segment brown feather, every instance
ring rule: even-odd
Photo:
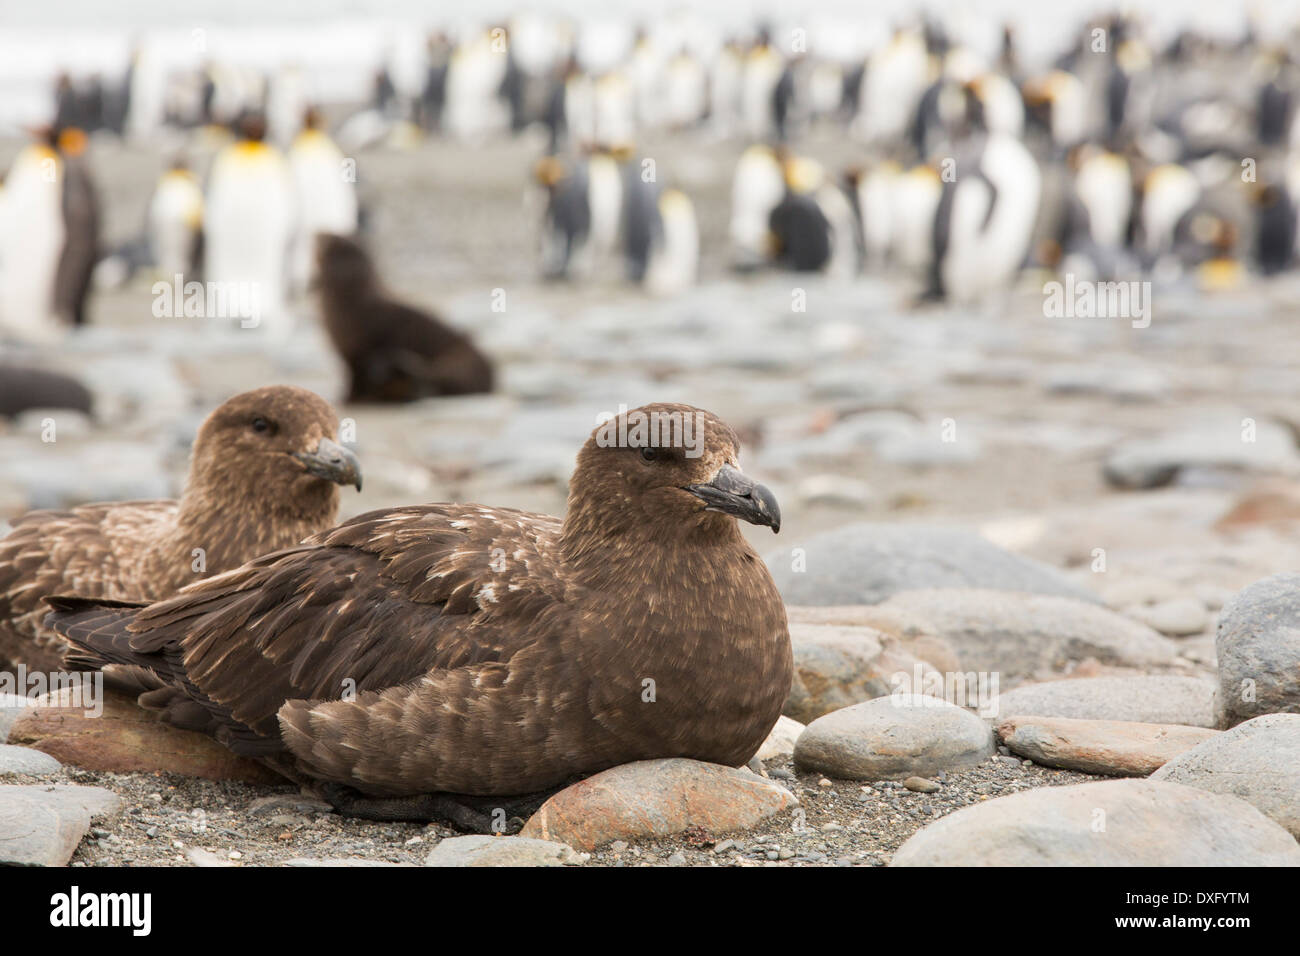
[[[704,412],[706,424],[704,455],[648,464],[633,449],[601,447],[593,436],[579,455],[566,519],[472,505],[426,505],[371,512],[291,548],[199,584],[144,610],[57,612],[50,617],[61,634],[109,660],[146,666],[208,709],[219,738],[238,752],[266,756],[296,779],[338,782],[377,796],[440,792],[486,795],[528,793],[626,761],[676,755],[738,766],[752,756],[774,724],[790,687],[792,663],[785,611],[772,579],[729,515],[708,510],[685,486],[708,480],[737,459],[735,432]],[[647,679],[654,682],[654,701],[646,700]]]
[[[339,498],[338,486],[308,473],[291,452],[314,450],[321,438],[335,438],[338,422],[330,405],[314,393],[295,387],[273,386],[239,394],[216,409],[202,424],[195,442],[185,492],[179,501],[138,501],[81,505],[66,511],[34,511],[15,520],[11,533],[0,541],[0,667],[21,663],[39,670],[59,670],[65,645],[43,623],[47,595],[68,595],[106,599],[157,600],[207,576],[229,570],[258,555],[296,543],[335,523]],[[266,432],[254,432],[251,422],[259,418],[268,423]],[[195,549],[202,549],[202,563],[196,560]]]

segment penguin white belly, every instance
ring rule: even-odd
[[[280,146],[285,146],[292,142],[294,135],[299,128],[310,102],[305,78],[299,70],[290,68],[277,75],[269,85],[266,112],[270,139]]]
[[[1108,155],[1091,158],[1080,166],[1076,179],[1076,190],[1080,201],[1088,213],[1091,239],[1099,245],[1108,248],[1118,248],[1124,246],[1132,207],[1132,190],[1128,165],[1121,157]]]
[[[475,140],[507,128],[509,122],[508,107],[496,96],[504,78],[507,64],[505,55],[492,51],[490,39],[484,37],[453,53],[449,64],[446,82],[446,103],[443,120],[451,133],[464,140]]]
[[[147,216],[149,244],[157,275],[167,280],[178,274],[184,276],[192,271],[196,236],[202,227],[203,205],[202,193],[194,179],[186,174],[170,173],[162,177],[151,200]]]
[[[593,256],[599,261],[613,255],[618,249],[620,241],[623,195],[623,187],[620,167],[611,157],[596,154],[590,158],[588,165],[588,195],[591,217],[590,244]]]
[[[834,115],[839,108],[843,98],[844,81],[842,67],[837,63],[827,61],[816,64],[811,74],[809,82],[808,98],[813,116],[828,117]]]
[[[891,196],[891,228],[892,256],[895,262],[906,271],[914,273],[923,271],[930,265],[933,254],[934,223],[942,192],[942,185],[937,176],[922,167],[899,177],[899,183]]]
[[[785,185],[781,169],[771,151],[761,147],[753,147],[742,155],[738,163],[732,187],[732,211],[729,232],[740,265],[754,265],[766,259],[768,252],[769,221],[772,210],[779,204],[784,195]]]
[[[1180,219],[1195,205],[1200,195],[1200,187],[1194,175],[1182,166],[1170,164],[1158,167],[1148,174],[1141,215],[1146,251],[1154,256],[1172,249],[1174,231]]]
[[[698,228],[693,205],[686,195],[676,190],[666,190],[659,198],[658,205],[663,231],[660,243],[653,251],[645,279],[646,290],[655,295],[675,295],[695,284],[698,267],[699,251]]]
[[[780,79],[782,67],[779,57],[773,53],[751,57],[746,61],[741,90],[741,114],[744,131],[752,140],[763,140],[769,138],[774,130],[773,100],[776,86]]]
[[[864,175],[858,183],[857,200],[861,217],[865,259],[869,268],[883,265],[888,256],[893,239],[893,203],[890,197],[899,186],[899,177],[893,171],[877,167]]]
[[[594,83],[587,76],[574,76],[566,82],[564,94],[564,109],[565,123],[570,144],[575,145],[594,144],[596,135],[596,125]]]
[[[1012,82],[1000,74],[987,74],[981,79],[982,99],[984,104],[986,125],[991,132],[1021,138],[1024,126],[1024,103],[1023,98]]]
[[[664,64],[657,51],[648,45],[638,48],[633,57],[629,70],[635,108],[636,123],[643,129],[658,129],[666,122],[665,100],[666,84]]]
[[[636,124],[634,90],[618,73],[603,77],[596,83],[594,97],[595,142],[600,145],[615,146],[630,144],[634,141]]]
[[[1294,151],[1288,160],[1285,175],[1285,184],[1288,195],[1292,197],[1300,197],[1300,152]],[[1296,215],[1298,235],[1300,233],[1300,203],[1297,203]],[[1300,125],[1299,120],[1296,125]]]
[[[1007,286],[1013,281],[1028,253],[1041,199],[1041,174],[1037,162],[1019,140],[1009,136],[994,135],[987,145],[981,167],[997,188],[996,202],[984,234],[984,272],[989,290]]]
[[[358,222],[358,204],[354,185],[347,173],[343,153],[323,135],[314,134],[310,140],[300,142],[291,150],[288,158],[297,211],[291,257],[291,278],[294,291],[302,292],[309,286],[313,268],[315,236],[321,232],[347,236],[355,233]]]
[[[167,71],[162,59],[147,46],[136,53],[130,75],[126,129],[131,138],[146,139],[154,135],[163,125],[165,114],[165,99],[168,82]]]
[[[987,179],[975,176],[959,179],[950,223],[948,247],[941,267],[945,291],[953,302],[971,302],[1007,286],[1013,281],[1028,251],[1040,201],[1041,176],[1036,162],[1022,144],[1010,137],[993,135],[989,137],[979,161],[979,169]]]
[[[816,190],[815,199],[831,228],[831,257],[825,269],[826,274],[841,278],[851,277],[858,272],[858,248],[855,236],[855,221],[852,208],[845,193],[835,185],[827,184]]]
[[[63,333],[55,314],[54,297],[56,275],[66,236],[62,213],[63,163],[51,149],[34,146],[23,150],[16,159],[4,186],[3,226],[0,230],[0,325],[5,333],[26,341],[53,341]]]
[[[700,65],[694,58],[680,58],[671,64],[668,72],[665,110],[666,120],[671,127],[680,128],[694,125],[702,118],[707,107],[707,91],[706,78]]]
[[[1087,92],[1081,83],[1071,76],[1067,80],[1060,84],[1057,95],[1052,101],[1051,116],[1051,132],[1054,143],[1059,147],[1069,147],[1084,140],[1089,134],[1090,125]]]
[[[205,218],[205,275],[208,283],[219,283],[232,314],[215,318],[238,318],[247,328],[260,328],[278,341],[287,338],[292,328],[286,306],[287,259],[294,218],[293,189],[284,159],[268,147],[254,147],[237,143],[218,156],[211,171]]]
[[[742,66],[738,56],[727,50],[723,50],[715,61],[709,81],[709,113],[710,125],[717,136],[724,137],[731,135],[739,123],[739,105],[742,82]]]
[[[984,255],[982,231],[994,197],[987,183],[975,176],[957,181],[948,226],[948,242],[940,267],[944,290],[949,301],[965,304],[978,300],[987,287],[986,277],[983,273]]]
[[[863,76],[858,123],[862,135],[872,142],[893,142],[904,136],[921,97],[930,80],[930,65],[924,42],[919,36],[909,34],[894,41],[889,46],[872,57]]]

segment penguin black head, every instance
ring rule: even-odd
[[[259,111],[249,110],[242,113],[236,120],[234,125],[236,134],[242,139],[254,142],[260,142],[264,140],[267,130],[267,123],[265,115]]]
[[[41,126],[27,128],[30,134],[35,142],[52,149],[57,148],[60,131],[56,125],[51,124]]]
[[[980,94],[979,83],[978,79],[964,84],[963,89],[965,96],[965,111],[964,122],[968,132],[987,132],[987,124],[984,104]]]

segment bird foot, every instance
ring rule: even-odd
[[[340,814],[361,819],[388,822],[443,822],[470,833],[488,835],[517,833],[522,827],[525,820],[508,814],[509,806],[495,807],[488,814],[447,794],[426,794],[398,797],[369,797],[350,787],[334,783],[319,785],[320,793]]]

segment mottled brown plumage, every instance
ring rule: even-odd
[[[317,268],[324,324],[333,344],[349,368],[349,402],[398,403],[429,397],[487,392],[493,388],[493,371],[491,363],[466,336],[430,314],[397,301],[384,290],[368,254],[355,241],[342,236],[322,234],[317,239]]]
[[[49,622],[97,661],[145,665],[201,706],[219,738],[238,753],[261,756],[296,781],[347,786],[377,798],[437,792],[474,795],[528,794],[623,762],[676,755],[737,766],[752,757],[777,719],[791,683],[791,653],[784,607],[765,565],[743,539],[735,518],[779,528],[779,513],[769,492],[736,470],[737,437],[725,423],[700,411],[705,441],[697,458],[680,434],[654,448],[629,431],[629,447],[603,447],[600,428],[579,453],[566,519],[472,505],[413,506],[367,513],[294,548],[265,556],[144,610],[58,602]],[[694,412],[689,406],[658,406],[630,412]]]
[[[339,499],[338,482],[361,483],[356,458],[335,444],[338,420],[328,403],[307,389],[272,386],[238,394],[219,407],[202,423],[194,444],[187,483],[181,499],[87,504],[64,511],[34,511],[15,520],[12,531],[0,541],[0,664],[25,663],[30,669],[60,669],[64,646],[41,622],[48,610],[43,599],[50,595],[149,601],[164,598],[206,576],[236,568],[253,557],[297,543],[336,522]]]

